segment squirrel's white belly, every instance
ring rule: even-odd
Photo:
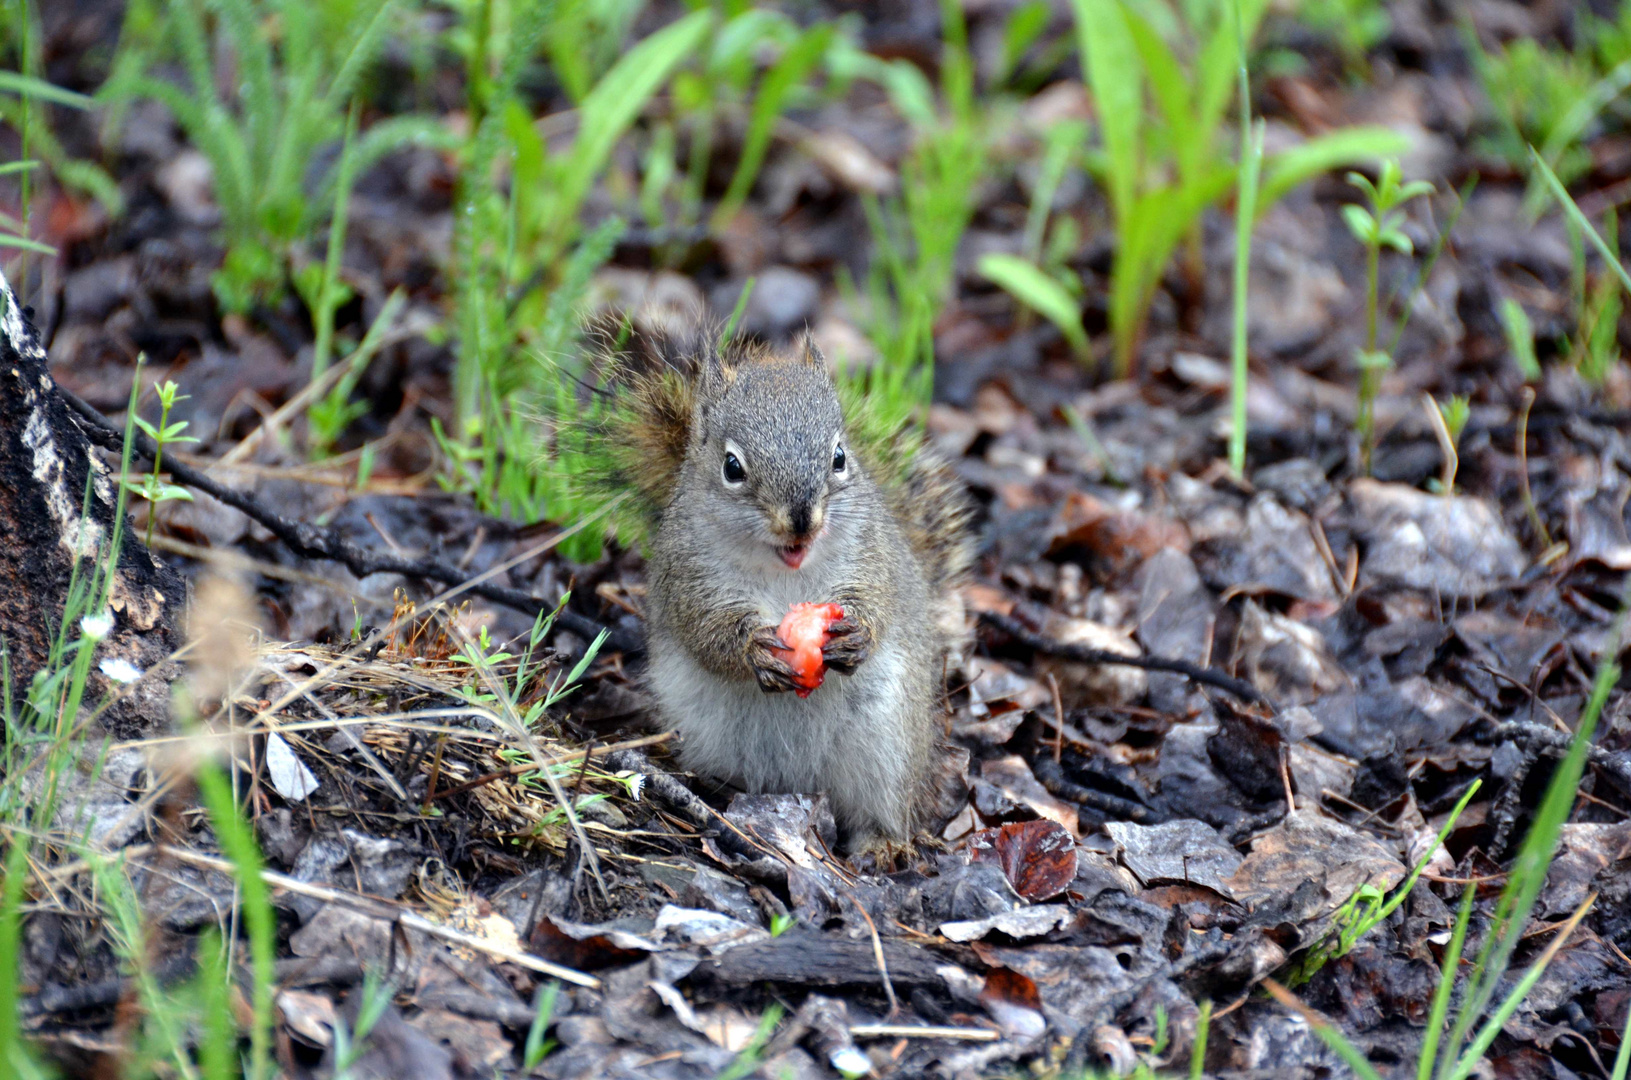
[[[686,767],[757,792],[827,792],[838,820],[849,829],[905,838],[910,826],[912,748],[906,742],[907,725],[897,713],[910,698],[905,683],[912,667],[899,642],[885,639],[851,677],[828,672],[822,686],[803,699],[792,693],[766,694],[751,680],[727,681],[701,667],[679,647],[653,645],[648,683],[660,702],[664,725],[681,733],[680,759]]]

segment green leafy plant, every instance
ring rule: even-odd
[[[472,134],[462,150],[452,271],[457,359],[454,376],[456,430],[436,434],[452,467],[443,477],[447,486],[472,492],[482,509],[531,521],[547,512],[562,521],[579,515],[584,506],[569,452],[551,444],[550,431],[576,420],[578,310],[595,270],[609,257],[623,226],[614,218],[583,235],[580,208],[615,147],[659,89],[696,53],[715,20],[711,11],[694,12],[635,43],[584,96],[578,111],[578,133],[570,147],[551,152],[520,101],[518,84],[550,22],[550,5],[540,0],[525,0],[515,6],[507,31],[501,35],[476,12],[469,14],[472,64],[485,74],[470,83]],[[594,557],[602,537],[586,531],[566,549],[573,558]],[[485,77],[489,65],[497,65],[497,77]]]
[[[791,913],[777,913],[772,915],[769,929],[772,937],[779,937],[797,923],[797,916]]]
[[[84,111],[92,106],[92,99],[45,81],[37,4],[26,0],[5,0],[0,3],[0,56],[10,56],[12,61],[0,74],[0,120],[18,132],[20,160],[40,162],[63,186],[92,196],[114,216],[122,212],[124,203],[118,183],[96,162],[71,156],[62,145],[44,111],[45,104]],[[19,200],[26,223],[33,194],[31,178],[26,172],[19,177]],[[26,227],[10,230],[26,237]]]
[[[1092,157],[1094,171],[1108,191],[1118,240],[1111,274],[1109,308],[1116,373],[1129,374],[1150,303],[1173,252],[1189,238],[1192,268],[1198,266],[1198,227],[1202,213],[1224,195],[1237,174],[1220,152],[1224,113],[1237,73],[1238,41],[1251,41],[1264,9],[1263,0],[1242,0],[1239,11],[1225,0],[1185,7],[1190,17],[1181,19],[1163,5],[1160,22],[1120,0],[1071,0],[1082,61],[1098,112],[1101,150]],[[1261,213],[1297,184],[1337,165],[1378,157],[1403,148],[1398,135],[1377,128],[1350,128],[1317,138],[1266,159],[1256,209]],[[1169,41],[1160,27],[1168,27],[1186,50]]]
[[[1544,44],[1531,38],[1517,38],[1492,51],[1484,49],[1474,28],[1463,22],[1463,37],[1496,121],[1495,131],[1482,141],[1485,149],[1520,169],[1528,160],[1531,145],[1566,184],[1583,175],[1591,163],[1584,139],[1631,84],[1631,37],[1626,36],[1630,24],[1622,11],[1618,24],[1605,24],[1587,15],[1582,19],[1573,49]],[[1540,185],[1532,182],[1524,203],[1531,214],[1538,213],[1545,196]]]
[[[536,727],[548,711],[572,693],[603,647],[609,632],[604,630],[593,640],[571,669],[559,675],[545,688],[544,693],[523,706],[526,696],[542,670],[541,647],[549,634],[559,613],[570,599],[570,593],[565,593],[553,611],[542,613],[536,618],[519,656],[490,641],[485,625],[479,628],[476,638],[466,640],[452,659],[474,669],[473,685],[465,690],[466,698],[475,704],[492,705],[502,694],[515,710],[522,724],[530,730]],[[506,680],[502,671],[512,660],[516,661],[514,673]]]
[[[981,113],[975,101],[973,68],[962,11],[952,0],[941,0],[942,51],[938,94],[915,66],[856,54],[847,61],[853,70],[883,86],[896,110],[911,123],[917,141],[901,166],[900,195],[885,201],[863,198],[874,246],[863,303],[845,274],[838,278],[851,308],[865,313],[861,325],[880,356],[877,363],[864,370],[840,366],[845,393],[867,402],[869,412],[881,430],[897,429],[928,404],[933,374],[935,321],[951,294],[957,249],[973,215],[975,189],[987,166],[986,139]]]
[[[743,1080],[754,1073],[761,1062],[764,1048],[774,1033],[784,1011],[780,1003],[771,1003],[762,1015],[758,1024],[745,1045],[727,1067],[718,1074],[717,1080]]]
[[[131,422],[154,443],[155,449],[153,470],[136,480],[126,476],[123,482],[128,490],[151,503],[145,541],[150,547],[159,504],[169,501],[193,501],[192,493],[186,488],[164,481],[162,467],[165,450],[175,444],[198,442],[197,438],[184,434],[188,421],[169,422],[169,416],[175,404],[188,399],[187,395],[180,394],[178,385],[170,379],[155,387],[160,407],[159,422],[155,424],[133,414]],[[145,357],[140,357],[136,371],[136,384],[139,385]]]
[[[1467,937],[1475,885],[1467,884],[1445,958],[1417,1068],[1417,1080],[1470,1080],[1492,1043],[1533,988],[1590,905],[1589,898],[1554,935],[1549,945],[1517,979],[1508,979],[1509,966],[1519,942],[1527,935],[1529,919],[1554,857],[1562,827],[1572,809],[1596,722],[1620,672],[1611,655],[1602,657],[1589,699],[1562,761],[1556,766],[1531,826],[1510,871],[1481,946],[1465,980],[1456,1019],[1447,1034],[1444,1029]],[[1379,1076],[1362,1053],[1337,1028],[1292,998],[1289,992],[1272,981],[1265,985],[1280,1001],[1305,1015],[1318,1035],[1361,1077]],[[1607,639],[1618,650],[1624,626],[1624,601]],[[1497,1006],[1493,999],[1502,985],[1510,987]]]
[[[1353,235],[1364,247],[1366,255],[1365,344],[1358,358],[1360,378],[1356,424],[1361,444],[1361,471],[1368,476],[1375,445],[1374,406],[1382,375],[1393,363],[1391,355],[1377,350],[1377,332],[1379,297],[1380,252],[1385,247],[1407,255],[1413,254],[1413,243],[1401,229],[1405,214],[1398,208],[1408,200],[1432,193],[1433,185],[1425,181],[1404,182],[1397,160],[1389,159],[1382,164],[1377,183],[1356,172],[1348,173],[1348,182],[1366,195],[1369,208],[1351,202],[1342,207],[1343,220]]]
[[[1389,917],[1410,894],[1423,871],[1442,845],[1462,813],[1480,787],[1480,782],[1475,781],[1462,796],[1429,847],[1401,884],[1389,895],[1370,883],[1362,884],[1334,915],[1331,929],[1326,938],[1311,949],[1292,970],[1287,982],[1295,987],[1306,982],[1326,963],[1349,953],[1361,937]]]
[[[981,257],[978,267],[980,273],[1012,295],[1028,308],[1044,316],[1060,330],[1078,357],[1085,361],[1091,357],[1090,345],[1081,321],[1080,299],[1071,293],[1061,281],[1025,258],[1002,253],[990,253]]]
[[[360,1060],[365,1050],[366,1039],[389,1005],[395,992],[394,987],[374,970],[365,970],[363,985],[357,992],[360,996],[355,1023],[349,1024],[337,1018],[332,1030],[335,1065],[334,1080],[350,1080],[352,1067]]]
[[[291,258],[314,229],[321,211],[330,206],[339,177],[334,164],[312,173],[324,147],[344,137],[346,109],[384,45],[400,0],[362,0],[344,6],[270,0],[219,0],[213,26],[200,0],[135,0],[128,6],[115,70],[98,97],[116,105],[146,97],[164,104],[212,166],[215,199],[221,210],[227,255],[211,282],[224,310],[240,312],[282,296]],[[430,119],[406,114],[377,122],[359,136],[348,164],[354,177],[387,153],[410,143],[450,146],[449,132]],[[179,60],[186,79],[180,86],[157,74],[170,60]],[[213,57],[232,58],[239,75],[229,78],[217,70]],[[276,24],[282,37],[275,43],[268,28]]]
[[[1392,20],[1385,4],[1378,0],[1301,0],[1296,9],[1296,19],[1302,24],[1328,40],[1335,47],[1349,73],[1363,72],[1368,53],[1384,39],[1391,30]]]

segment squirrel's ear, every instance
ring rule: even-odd
[[[805,330],[796,345],[796,350],[806,364],[827,371],[828,365],[825,357],[816,344],[812,334]]]
[[[727,379],[723,357],[719,349],[710,343],[703,343],[699,363],[701,384],[706,391],[713,391],[706,396],[711,397],[724,389]]]

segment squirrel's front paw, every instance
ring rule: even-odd
[[[760,689],[767,693],[780,693],[798,689],[795,670],[783,657],[789,649],[779,636],[777,628],[766,626],[753,631],[748,646],[748,660]]]
[[[829,625],[827,632],[827,640],[822,650],[824,664],[829,668],[843,675],[850,675],[870,656],[873,644],[873,637],[868,628],[847,616]]]

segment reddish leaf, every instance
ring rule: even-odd
[[[994,1002],[1031,1009],[1040,1012],[1042,1005],[1038,987],[1030,977],[1005,967],[995,967],[986,973],[985,984],[980,994],[981,1003],[987,1005]]]
[[[1076,877],[1078,859],[1075,841],[1070,832],[1055,821],[1041,819],[1006,825],[976,833],[969,844],[973,861],[993,862],[1000,866],[1016,893],[1027,900],[1040,901],[1054,896],[1065,890]]]

